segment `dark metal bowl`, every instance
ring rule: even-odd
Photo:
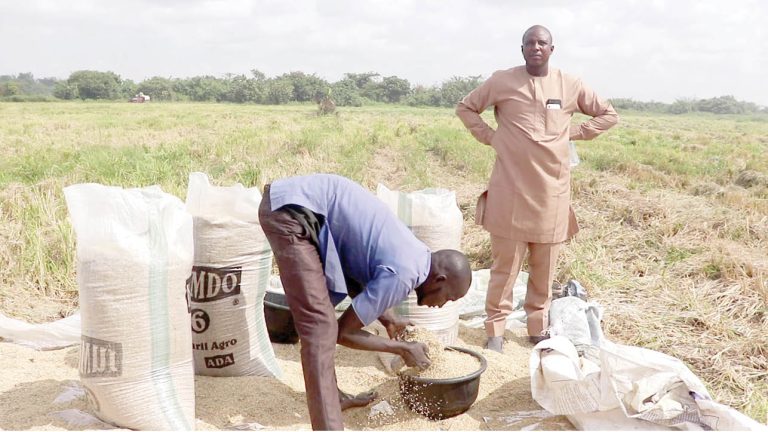
[[[453,417],[463,413],[468,410],[475,401],[479,390],[480,377],[487,367],[487,361],[481,354],[464,348],[456,347],[447,347],[444,349],[459,351],[476,357],[480,363],[479,369],[473,373],[460,377],[445,379],[423,378],[402,373],[399,376],[400,393],[407,406],[412,410],[433,420],[438,420]]]
[[[275,343],[294,344],[298,342],[299,337],[295,327],[292,315],[288,307],[286,299],[284,294],[267,291],[264,300],[264,312],[267,329],[270,340]]]

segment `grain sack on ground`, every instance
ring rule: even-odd
[[[91,409],[101,419],[119,426],[134,429],[165,430],[193,429],[195,409],[190,323],[185,296],[185,284],[192,268],[192,221],[181,201],[155,187],[140,189],[124,189],[93,184],[68,186],[64,191],[77,241],[77,278],[82,327],[79,373]]]
[[[194,219],[194,233],[195,245],[193,274],[188,285],[192,322],[195,371],[198,375],[221,376],[239,376],[246,375],[281,376],[268,335],[264,318],[264,296],[269,282],[272,263],[272,251],[258,221],[258,209],[262,197],[257,188],[246,188],[239,184],[231,187],[219,187],[210,185],[208,178],[204,173],[192,173],[189,180],[187,207]]]
[[[413,233],[433,251],[444,249],[460,250],[463,227],[463,217],[456,201],[455,193],[445,189],[427,189],[410,193],[392,191],[380,183],[377,188],[377,197],[383,201]],[[459,325],[459,303],[450,301],[440,308],[432,308],[425,306],[418,306],[416,293],[412,292],[403,302],[395,307],[395,311],[415,325],[433,332],[444,345],[453,345],[458,337]],[[379,356],[387,371],[394,371],[402,364],[399,356],[383,353]]]

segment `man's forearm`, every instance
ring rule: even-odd
[[[605,111],[576,127],[571,129],[569,136],[569,140],[591,140],[617,124],[619,120],[619,116],[612,106],[609,104]]]
[[[383,313],[381,315],[378,319],[385,327],[390,323],[392,323],[397,320],[397,318],[391,308],[389,309],[388,309]]]
[[[399,355],[403,355],[403,342],[393,340],[378,336],[364,330],[357,330],[340,334],[337,342],[342,345],[349,348],[368,351],[386,352]]]
[[[483,144],[490,145],[495,132],[488,124],[484,122],[480,114],[462,102],[457,105],[455,112],[464,125],[477,140]]]
[[[387,352],[395,354],[402,355],[403,351],[404,343],[400,341],[396,341],[375,335],[362,329],[364,325],[360,320],[353,307],[349,307],[338,320],[338,328],[337,343],[350,348],[362,350]],[[381,315],[387,315],[387,312],[392,313],[388,310]]]
[[[386,327],[392,324],[396,324],[400,319],[391,308],[386,310],[385,310],[383,314],[379,317],[379,322]]]

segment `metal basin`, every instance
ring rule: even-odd
[[[456,416],[467,411],[476,400],[478,393],[481,374],[487,369],[487,360],[480,354],[464,348],[456,347],[447,347],[444,349],[459,351],[473,356],[479,360],[480,364],[478,370],[470,374],[460,377],[445,379],[423,378],[399,373],[399,381],[400,393],[407,406],[412,410],[433,420],[438,420]]]

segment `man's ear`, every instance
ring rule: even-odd
[[[448,277],[444,274],[441,274],[437,276],[435,280],[437,282],[442,282],[446,280],[447,278]]]
[[[552,44],[550,49],[552,54],[553,51],[554,53],[555,46],[553,45]]]

